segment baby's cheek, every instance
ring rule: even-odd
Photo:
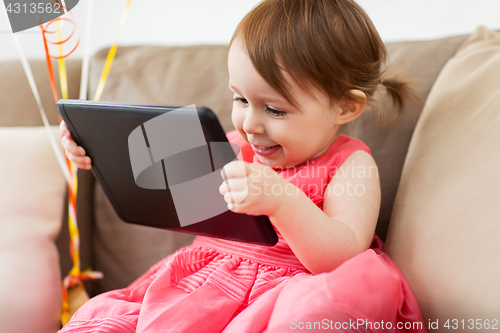
[[[238,112],[237,108],[233,107],[233,110],[231,116],[232,122],[235,128],[236,129],[241,133],[243,132],[244,114],[243,112]]]

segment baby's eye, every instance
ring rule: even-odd
[[[236,96],[234,98],[233,96],[233,101],[237,102],[241,105],[243,106],[247,106],[248,105],[248,101],[245,98]]]
[[[283,118],[286,113],[286,112],[274,109],[268,106],[266,109],[267,112],[272,116],[278,118]]]

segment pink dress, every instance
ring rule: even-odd
[[[389,257],[381,251],[382,241],[375,235],[371,248],[350,259],[329,273],[313,275],[302,265],[281,236],[275,246],[267,247],[198,236],[192,245],[181,249],[158,263],[127,288],[108,292],[94,297],[81,307],[66,326],[59,332],[187,332],[202,333],[219,332],[232,333],[255,332],[284,332],[299,330],[319,331],[326,330],[353,332],[426,332],[417,301],[403,275]],[[324,190],[337,169],[353,151],[362,150],[369,152],[369,148],[361,141],[340,134],[324,154],[299,166],[280,172],[283,177],[303,190],[316,205],[322,207]],[[258,163],[250,146],[243,141],[236,132],[230,132],[227,139],[241,146],[244,161]]]

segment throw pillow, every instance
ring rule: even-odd
[[[61,226],[65,188],[65,179],[58,165],[44,127],[0,127],[0,311],[0,332],[4,333],[23,332],[54,333],[60,326],[61,286],[61,277],[58,254],[54,241],[58,234]],[[57,126],[51,129],[58,137],[59,131]]]
[[[461,46],[456,55],[449,60],[441,72],[430,93],[413,135],[405,162],[390,224],[385,250],[399,266],[409,281],[421,306],[423,314],[435,328],[438,320],[438,331],[448,332],[444,324],[457,325],[459,331],[492,327],[496,322],[496,328],[500,327],[500,285],[497,280],[500,273],[500,222],[500,178],[498,174],[500,163],[500,101],[499,97],[500,81],[500,34],[479,27]]]

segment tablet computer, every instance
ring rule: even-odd
[[[92,161],[92,171],[117,214],[124,222],[250,243],[273,246],[278,239],[275,231],[267,216],[253,216],[231,212],[219,191],[219,187],[222,182],[221,169],[225,164],[237,158],[238,146],[229,143],[215,114],[208,108],[165,106],[86,101],[82,100],[60,100],[57,104],[57,109],[77,144],[83,147]]]

